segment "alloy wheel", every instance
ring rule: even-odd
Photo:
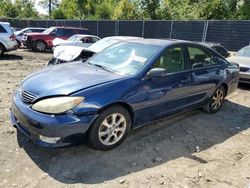
[[[118,113],[113,113],[105,118],[101,124],[101,125],[98,132],[99,141],[100,140],[102,144],[107,145],[111,145],[115,144],[120,141],[124,134],[126,130],[127,124],[125,117],[122,114]]]
[[[36,47],[38,51],[44,51],[46,47],[44,43],[42,42],[38,42],[40,43],[37,43]]]
[[[214,94],[212,98],[212,103],[211,105],[214,110],[219,109],[222,104],[224,99],[224,95],[222,89],[218,89]]]

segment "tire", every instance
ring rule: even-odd
[[[21,42],[18,40],[16,40],[18,45],[18,48],[22,47],[21,46]]]
[[[35,50],[39,52],[44,52],[46,50],[47,46],[47,45],[44,41],[38,40],[40,41],[36,41],[34,45]]]
[[[203,109],[205,111],[209,113],[215,113],[219,111],[223,104],[225,96],[225,88],[223,86],[219,86],[215,91],[209,100],[206,105]]]
[[[1,43],[0,46],[0,57],[4,55],[5,51],[5,49],[3,45]]]
[[[91,126],[88,135],[87,139],[88,138],[87,142],[91,148],[104,151],[113,149],[122,143],[126,137],[130,129],[131,125],[131,117],[127,110],[124,108],[120,106],[114,106],[106,109],[100,113],[100,114]]]

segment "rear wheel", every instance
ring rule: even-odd
[[[225,88],[223,86],[219,86],[215,91],[204,108],[205,111],[209,113],[215,113],[219,111],[224,101],[225,95]]]
[[[113,106],[103,111],[92,125],[88,134],[88,140],[90,147],[100,150],[109,150],[114,148],[121,144],[126,137],[130,128],[131,124],[131,119],[130,115],[127,110],[120,106]]]
[[[46,50],[47,46],[45,42],[43,41],[36,41],[34,46],[36,51],[40,52],[44,52]]]
[[[0,45],[0,57],[4,55],[5,49],[3,45],[1,43]]]

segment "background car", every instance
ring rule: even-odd
[[[88,47],[99,40],[101,39],[97,36],[93,35],[83,35],[77,34],[72,36],[66,40],[61,39],[59,38],[55,38],[52,43],[53,43],[54,48],[55,47],[60,45],[60,46],[64,45],[69,46],[75,46]]]
[[[17,90],[13,97],[11,109],[11,121],[14,126],[37,144],[48,147],[60,147],[72,144],[85,139],[93,149],[106,150],[112,149],[121,144],[131,130],[142,126],[156,120],[181,111],[202,107],[206,112],[215,113],[219,111],[223,104],[224,98],[238,88],[239,70],[237,65],[231,64],[211,49],[198,44],[180,41],[151,39],[133,39],[128,41],[123,41],[113,45],[92,57],[86,63],[78,62],[57,66],[47,67],[27,77],[21,84],[21,88]]]
[[[16,34],[16,39],[18,43],[19,46],[21,46],[22,38],[25,33],[35,33],[33,32],[38,33],[40,33],[46,30],[46,28],[41,28],[31,27],[27,27],[29,28],[25,28],[21,30],[17,31],[14,32],[15,36]]]
[[[76,46],[67,46],[69,45],[59,46],[55,47],[53,54],[54,57],[48,62],[47,66],[70,62],[78,60],[85,61],[93,55],[102,51],[106,48],[116,43],[133,39],[139,39],[139,37],[127,36],[113,36],[111,37],[107,37],[100,40],[93,44],[87,48]]]
[[[224,47],[219,43],[205,42],[200,43],[206,46],[211,48],[217,52],[225,58],[229,57],[230,56],[230,52]]]
[[[245,46],[247,47],[244,47],[237,52],[236,52],[234,56],[227,58],[228,61],[232,63],[236,63],[239,64],[240,70],[240,79],[239,81],[243,83],[247,83],[250,84],[250,46]]]
[[[6,52],[13,50],[16,50],[18,46],[15,35],[14,35],[9,23],[5,22],[0,22],[0,56],[1,56]]]
[[[32,33],[24,34],[22,39],[22,43],[28,48],[30,48],[36,51],[42,52],[46,50],[47,49],[52,49],[53,46],[52,41],[56,38],[60,38],[65,40],[72,36],[72,35],[79,34],[91,34],[89,30],[88,29],[69,27],[51,27],[41,33]]]

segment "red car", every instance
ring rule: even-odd
[[[79,34],[91,34],[89,30],[87,29],[78,28],[70,27],[51,27],[41,33],[28,33],[24,35],[23,36],[22,41],[23,45],[35,51],[43,52],[44,51],[53,47],[52,41],[56,38],[60,38],[65,40],[72,36],[72,35]]]

